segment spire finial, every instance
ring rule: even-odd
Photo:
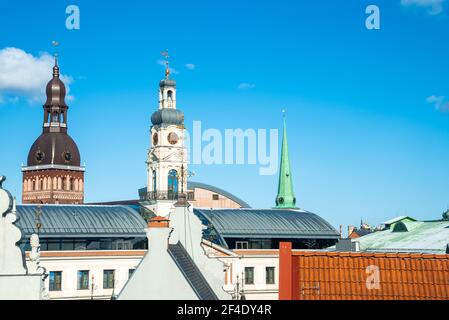
[[[168,79],[170,74],[169,61],[169,56],[168,49],[165,49],[167,50],[161,52],[161,55],[165,57],[166,61],[165,60],[166,68],[165,73],[166,79]]]
[[[54,59],[53,76],[54,77],[59,77],[60,73],[59,74],[58,58],[58,54],[55,48]],[[52,46],[56,48],[57,47],[59,46],[59,42],[57,41],[52,41]]]

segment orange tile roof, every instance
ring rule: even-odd
[[[296,298],[308,300],[330,300],[334,299],[341,300],[403,300],[410,299],[417,300],[422,299],[449,300],[449,255],[420,254],[382,253],[316,252],[290,252],[292,259],[293,286]],[[369,280],[374,278],[375,273],[379,276],[379,281],[374,283]]]

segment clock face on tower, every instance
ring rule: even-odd
[[[72,159],[72,156],[70,152],[67,151],[63,153],[63,157],[65,161],[65,162],[69,163]]]
[[[39,149],[36,153],[35,157],[37,162],[40,163],[41,163],[45,156],[45,154]]]
[[[153,144],[154,146],[158,144],[158,135],[159,134],[155,133],[153,135]]]
[[[173,145],[174,145],[178,142],[179,138],[177,134],[175,132],[171,132],[168,136],[168,142]]]

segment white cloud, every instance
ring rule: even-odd
[[[196,68],[195,64],[189,63],[185,65],[186,68],[190,70],[194,70]]]
[[[433,104],[436,110],[443,112],[449,112],[449,102],[447,101],[445,101],[445,97],[443,96],[439,96],[431,95],[433,96],[429,96],[426,100],[428,103]]]
[[[251,89],[255,87],[255,84],[249,83],[247,83],[243,82],[245,83],[240,83],[238,87],[240,90],[244,90]]]
[[[429,14],[436,15],[442,12],[443,10],[443,2],[446,0],[401,0],[401,4],[404,6],[409,6],[422,7],[426,9]]]
[[[48,53],[44,52],[38,56],[34,56],[21,49],[12,47],[8,47],[0,50],[0,96],[3,96],[2,103],[11,103],[18,102],[18,99],[23,97],[27,98],[29,102],[45,102],[45,89],[47,82],[52,78],[52,68],[54,64],[54,58]],[[67,94],[69,91],[69,86],[73,81],[72,77],[64,75],[60,75],[65,84],[67,89]],[[73,100],[73,96],[67,95],[67,101]]]
[[[158,60],[157,63],[165,68],[166,66],[166,61],[164,60]],[[179,74],[179,73],[175,68],[169,67],[170,73],[173,74]]]

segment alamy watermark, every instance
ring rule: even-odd
[[[378,6],[374,5],[370,5],[366,7],[365,13],[369,15],[366,19],[365,21],[365,25],[368,30],[380,30],[380,10]]]
[[[76,5],[70,5],[66,7],[66,14],[68,15],[66,19],[66,28],[69,30],[79,30],[80,28],[80,10],[78,6]]]
[[[380,268],[376,265],[368,265],[365,271],[366,271],[367,276],[366,283],[366,288],[369,290],[379,290],[380,288]]]
[[[279,136],[278,129],[254,129],[250,128],[244,130],[239,128],[233,129],[226,129],[222,131],[218,129],[210,128],[203,130],[201,121],[193,121],[192,131],[185,131],[185,145],[189,152],[188,163],[198,165],[259,165],[259,175],[273,175],[277,172],[279,156]]]

